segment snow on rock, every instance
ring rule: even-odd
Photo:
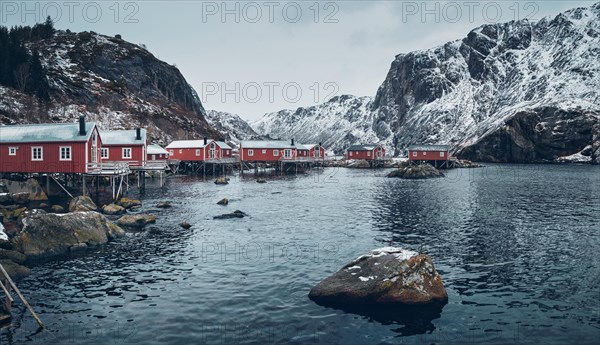
[[[337,306],[371,304],[393,304],[416,305],[438,302],[444,303],[448,297],[440,276],[435,269],[431,257],[401,248],[385,247],[373,250],[368,254],[359,257],[341,269],[336,273],[322,281],[312,288],[309,294],[311,299],[320,304],[330,306]]]
[[[239,116],[235,114],[213,110],[207,110],[206,117],[207,122],[214,128],[221,133],[221,134],[226,140],[238,143],[243,140],[260,140],[263,138],[255,132],[250,125]]]

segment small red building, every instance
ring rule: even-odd
[[[305,159],[325,159],[325,148],[320,143],[318,144],[299,145],[297,149],[297,154],[298,158]]]
[[[222,158],[229,158],[232,154],[232,148],[224,142],[220,142],[204,138],[204,140],[180,140],[171,142],[166,148],[169,153],[169,159],[183,161],[200,161],[219,160]]]
[[[169,152],[160,146],[158,145],[152,144],[147,146],[147,162],[156,161],[167,161],[169,158]]]
[[[359,144],[357,145],[352,145],[347,149],[346,158],[354,160],[365,160],[369,161],[374,160],[385,160],[385,150],[381,144]]]
[[[283,160],[295,160],[297,156],[297,149],[293,139],[289,142],[280,140],[266,141],[242,141],[240,144],[240,161],[259,162],[271,162]]]
[[[449,158],[449,153],[450,147],[447,145],[415,145],[408,148],[408,156],[410,161],[447,161]]]
[[[99,131],[103,142],[103,146],[101,150],[101,156],[102,162],[127,162],[132,167],[141,167],[145,165],[147,154],[146,131],[145,129],[137,128],[134,130],[121,130]]]
[[[88,173],[92,166],[99,163],[102,141],[95,123],[86,123],[85,118],[81,116],[78,123],[64,123],[0,126],[0,172],[5,173]]]

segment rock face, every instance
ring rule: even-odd
[[[217,202],[218,206],[219,205],[225,206],[228,205],[229,201],[228,198],[224,198]]]
[[[421,164],[417,165],[407,166],[406,167],[395,170],[389,173],[386,177],[394,177],[406,179],[426,179],[431,178],[444,177],[443,173],[431,165],[429,164]]]
[[[535,23],[523,20],[500,24],[484,25],[473,30],[464,38],[437,47],[396,56],[385,79],[373,99],[342,95],[318,106],[268,114],[253,125],[260,135],[293,137],[302,142],[324,142],[326,146],[340,153],[351,144],[359,142],[382,142],[391,155],[403,155],[410,144],[449,144],[459,158],[492,162],[550,162],[579,153],[591,161],[599,162],[600,142],[599,125],[600,115],[600,37],[600,4],[569,10],[553,18],[545,18]]]
[[[374,250],[368,255],[362,256],[345,266],[339,271],[321,282],[311,289],[309,298],[322,305],[340,306],[351,305],[392,304],[401,305],[422,305],[436,302],[445,303],[448,297],[440,276],[437,272],[429,256],[398,248],[387,247]]]
[[[50,88],[50,101],[38,106],[37,99],[12,88],[0,87],[0,123],[29,122],[73,122],[81,115],[97,120],[102,128],[129,129],[140,125],[147,128],[149,141],[165,144],[174,139],[185,138],[187,133],[193,133],[199,138],[206,136],[213,138],[222,138],[205,120],[206,113],[197,94],[176,67],[156,58],[142,45],[133,44],[119,38],[106,36],[91,32],[72,33],[58,30],[53,37],[25,43],[26,49],[38,49]]]
[[[264,138],[257,134],[248,123],[238,116],[239,115],[213,110],[207,110],[206,117],[207,122],[221,134],[226,140],[238,142],[242,140],[261,140]]]
[[[144,214],[137,214],[135,215],[125,215],[118,219],[117,223],[118,225],[133,228],[142,228],[148,224],[155,223],[156,221],[156,217],[152,215]]]
[[[101,214],[94,212],[77,212],[65,214],[34,213],[22,219],[23,229],[12,241],[15,249],[30,258],[48,257],[67,253],[73,248],[78,248],[82,246],[97,246],[113,239],[124,235],[124,231],[119,227],[109,221]]]
[[[97,205],[96,205],[90,197],[86,196],[80,196],[72,199],[69,203],[69,211],[71,212],[82,211],[97,211],[98,209]]]

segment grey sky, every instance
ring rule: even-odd
[[[92,30],[107,35],[121,34],[124,39],[136,43],[144,43],[155,56],[177,66],[202,99],[205,108],[236,113],[248,120],[256,120],[266,112],[289,109],[321,103],[333,94],[374,95],[384,78],[395,55],[421,49],[427,49],[465,36],[472,28],[484,24],[526,18],[536,20],[575,7],[592,5],[593,1],[313,1],[151,1],[18,1],[0,0],[0,24],[9,26],[33,23],[48,14],[55,18],[57,28],[78,31]]]

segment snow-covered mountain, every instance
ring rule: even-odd
[[[398,55],[393,62],[386,78],[373,99],[342,96],[317,106],[267,114],[253,125],[259,134],[274,136],[293,136],[305,142],[322,141],[339,152],[352,143],[375,141],[382,142],[397,155],[403,154],[406,147],[415,143],[450,144],[459,156],[482,161],[517,162],[553,161],[565,156],[580,153],[588,159],[600,160],[600,86],[600,2],[588,8],[579,8],[533,23],[526,20],[482,26],[473,30],[464,38],[435,48]]]
[[[196,93],[177,68],[159,60],[142,47],[125,41],[119,37],[110,37],[90,32],[72,33],[68,31],[57,31],[52,37],[24,43],[28,50],[37,49],[49,83],[50,100],[46,102],[12,88],[0,86],[0,123],[72,122],[81,114],[100,123],[103,129],[119,129],[140,126],[147,128],[151,141],[166,144],[172,139],[210,136],[217,138],[223,137],[204,120],[206,113]]]
[[[206,117],[207,122],[214,128],[228,141],[233,141],[238,143],[242,140],[258,140],[263,138],[255,132],[248,123],[239,116],[231,113],[213,110],[207,110]]]

